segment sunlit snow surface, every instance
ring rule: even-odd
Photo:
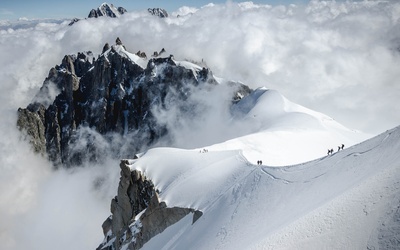
[[[131,168],[140,170],[153,180],[160,193],[160,198],[170,206],[190,207],[202,210],[203,216],[194,224],[190,226],[191,220],[187,217],[153,239],[143,249],[333,249],[364,249],[368,246],[381,247],[398,247],[399,226],[396,220],[400,215],[398,208],[400,201],[399,182],[400,154],[400,129],[395,129],[362,143],[329,156],[325,156],[307,163],[279,168],[253,164],[244,157],[241,151],[210,151],[203,153],[193,150],[166,148],[152,149],[137,160],[131,160]]]
[[[328,149],[333,149],[337,151],[340,145],[350,146],[368,138],[369,136],[363,133],[346,128],[329,117],[325,115],[311,110],[289,101],[278,92],[274,90],[269,90],[265,88],[259,88],[250,95],[246,97],[236,106],[234,111],[235,119],[240,120],[245,124],[242,128],[247,131],[246,135],[218,144],[207,147],[211,150],[240,149],[243,153],[250,162],[255,163],[260,159],[265,164],[272,166],[280,166],[301,163],[315,159],[327,154]]]

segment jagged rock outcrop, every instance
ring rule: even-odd
[[[152,15],[157,16],[161,18],[166,18],[168,17],[168,13],[165,9],[159,8],[148,8],[148,12]]]
[[[185,102],[190,96],[194,87],[207,86],[211,87],[217,84],[210,70],[206,68],[199,69],[187,68],[176,63],[173,57],[144,59],[127,52],[121,40],[117,39],[116,44],[111,46],[107,44],[103,47],[103,52],[96,60],[91,52],[81,53],[65,56],[60,64],[51,69],[38,94],[27,108],[19,110],[18,126],[32,136],[32,143],[36,146],[35,150],[42,151],[44,147],[49,159],[56,165],[62,165],[66,166],[79,165],[84,161],[99,161],[106,155],[122,158],[131,158],[133,153],[143,150],[168,134],[166,126],[158,122],[153,113],[154,108],[167,110],[171,103],[181,105],[182,112],[190,112],[186,107],[194,104]],[[148,64],[145,68],[138,64],[139,60]],[[115,134],[120,135],[120,140],[113,140]]]
[[[80,21],[80,19],[78,18],[74,18],[72,19],[71,19],[70,23],[67,25],[71,26],[76,23]]]
[[[44,126],[45,114],[45,109],[43,105],[30,105],[25,109],[18,109],[18,118],[17,125],[20,130],[26,131],[28,138],[30,142],[33,146],[34,151],[45,156],[46,150],[45,128]]]
[[[111,211],[112,215],[106,219],[102,226],[105,237],[104,242],[96,249],[121,249],[122,245],[126,249],[135,250],[140,248],[153,237],[191,213],[193,214],[192,224],[202,216],[202,212],[192,208],[168,207],[165,202],[160,202],[157,190],[155,190],[154,185],[151,180],[148,180],[140,171],[136,170],[131,171],[128,160],[122,160],[120,165],[121,171],[121,176],[118,191],[118,195],[111,201]]]

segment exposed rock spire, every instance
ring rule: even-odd
[[[108,50],[110,49],[110,45],[107,43],[103,46],[102,53],[103,54]]]
[[[116,40],[116,45],[122,45],[122,42],[118,36]]]

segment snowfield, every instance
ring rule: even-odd
[[[210,146],[209,150],[242,150],[246,158],[255,165],[259,159],[265,164],[272,166],[278,166],[291,165],[301,163],[315,159],[327,154],[328,148],[337,151],[339,145],[343,144],[347,147],[365,140],[371,137],[370,135],[349,129],[338,123],[334,119],[323,114],[306,108],[290,101],[283,96],[278,91],[268,89],[264,87],[257,89],[238,103],[233,111],[235,115],[234,122],[239,122],[240,131],[237,132],[238,137],[222,143]]]
[[[400,129],[396,128],[364,142],[331,155],[322,157],[304,164],[282,167],[259,166],[248,161],[239,150],[198,152],[198,150],[185,150],[173,148],[158,148],[150,150],[137,160],[131,160],[131,169],[139,169],[152,179],[160,193],[160,199],[166,202],[168,206],[190,207],[201,210],[204,214],[195,224],[191,225],[191,216],[186,217],[149,241],[142,249],[367,249],[399,249],[400,229],[398,221],[400,216],[400,154]]]
[[[156,148],[150,150],[136,160],[130,160],[131,168],[143,171],[155,184],[160,193],[160,199],[170,207],[188,207],[201,210],[204,214],[195,224],[191,225],[191,216],[186,217],[144,245],[144,249],[330,249],[398,248],[400,244],[396,239],[400,233],[396,218],[400,217],[399,175],[400,157],[397,153],[400,146],[400,131],[395,129],[361,143],[368,135],[346,128],[329,117],[291,102],[276,91],[260,88],[239,102],[234,111],[234,121],[241,121],[243,127],[242,136],[204,148],[189,150],[173,148]],[[338,151],[335,147],[342,142],[350,147]],[[327,155],[327,150],[332,145],[335,154]],[[264,165],[258,165],[257,160],[262,160]]]

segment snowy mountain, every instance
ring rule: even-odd
[[[117,18],[126,13],[127,11],[125,8],[121,7],[115,7],[113,4],[103,3],[97,8],[91,10],[88,15],[88,18],[108,17],[113,18]],[[78,18],[74,18],[70,21],[69,26],[73,26],[72,25],[81,20]]]
[[[375,139],[356,146],[327,155],[327,149],[345,143],[348,147],[366,139],[368,135],[346,128],[329,117],[291,102],[276,91],[265,88],[258,88],[230,107],[232,116],[230,124],[236,135],[231,139],[202,148],[189,149],[165,148],[155,148],[137,155],[137,159],[121,161],[121,177],[117,195],[111,202],[111,215],[103,224],[104,240],[98,249],[178,249],[255,249],[276,248],[268,242],[276,231],[324,205],[369,178],[374,166],[364,173],[361,166],[372,159],[366,158],[360,163],[352,159],[375,147],[379,139]],[[243,232],[251,238],[243,240],[240,236]],[[343,171],[334,170],[343,164]],[[337,188],[332,188],[335,182],[340,183]],[[265,225],[259,225],[260,220],[265,221]],[[281,248],[279,241],[275,247]],[[352,175],[346,175],[350,171]]]
[[[165,18],[168,17],[168,13],[165,9],[159,8],[148,8],[148,12],[152,15],[157,16],[161,18]]]
[[[212,150],[211,146],[208,151],[188,150],[173,148],[156,148],[148,151],[137,159],[121,162],[121,180],[118,195],[113,201],[116,207],[128,201],[128,194],[136,184],[137,176],[144,176],[153,183],[154,196],[146,209],[132,214],[120,228],[102,226],[106,237],[99,249],[107,249],[112,246],[118,249],[371,249],[398,249],[400,245],[398,239],[400,235],[399,211],[400,197],[399,169],[400,165],[400,126],[364,142],[310,162],[289,166],[275,167],[267,165],[257,165],[247,159],[242,150]],[[160,216],[166,209],[189,209],[177,219],[176,213],[170,218]],[[156,232],[149,222],[156,220],[162,218],[168,226]],[[121,217],[121,212],[112,209],[113,214],[108,221]],[[266,145],[253,140],[253,148],[261,148]],[[291,135],[287,134],[280,139],[290,139]],[[282,160],[287,152],[281,151]],[[307,147],[310,142],[306,140],[303,145]],[[154,236],[149,238],[151,232]]]
[[[400,123],[398,100],[399,58],[400,1],[311,1],[305,5],[291,4],[268,5],[249,2],[228,1],[202,6],[197,1],[170,13],[168,18],[153,17],[146,9],[124,14],[119,18],[88,18],[69,28],[66,20],[34,20],[0,21],[1,136],[0,151],[0,234],[2,250],[37,249],[175,249],[399,249],[399,127],[379,136],[364,142],[368,135],[344,127],[337,123],[378,134]],[[63,15],[58,11],[40,6],[42,15]],[[253,89],[228,81],[220,78],[239,80]],[[83,18],[90,12],[81,5],[71,9],[84,9]],[[26,15],[20,11],[14,13],[14,17]],[[16,129],[17,118],[22,132]],[[65,10],[65,16],[76,15]],[[119,35],[124,43],[115,40]],[[344,143],[344,150],[336,151]],[[335,153],[327,155],[328,149]]]
[[[148,59],[139,53],[129,53],[118,37],[115,45],[106,44],[96,60],[92,52],[87,52],[64,56],[61,64],[51,69],[47,78],[31,104],[24,109],[19,109],[18,126],[28,134],[36,152],[46,155],[55,165],[74,166],[87,161],[98,162],[106,156],[117,158],[128,158],[153,146],[177,146],[185,148],[194,148],[208,146],[213,150],[243,150],[244,155],[254,162],[261,160],[271,165],[294,164],[311,160],[326,154],[327,149],[343,144],[349,146],[366,139],[367,135],[347,129],[327,116],[310,110],[290,102],[276,91],[260,88],[252,92],[248,87],[242,84],[214,77],[211,70],[191,62],[175,60],[172,55],[168,57],[153,57]],[[254,142],[262,146],[254,148]],[[287,152],[285,156],[280,155],[282,151]],[[307,147],[299,146],[305,143]]]
[[[96,9],[92,9],[89,14],[88,17],[89,18],[97,18],[103,16],[114,18],[118,17],[127,12],[127,11],[125,8],[121,7],[115,7],[113,4],[103,3]]]
[[[264,87],[253,90],[242,84],[214,77],[211,70],[193,62],[176,60],[173,56],[148,58],[139,53],[133,54],[128,51],[118,37],[114,45],[105,44],[102,53],[96,58],[91,51],[65,56],[61,64],[51,69],[41,89],[27,108],[19,110],[18,126],[29,136],[35,151],[47,156],[57,166],[79,166],[85,163],[102,161],[103,157],[133,158],[121,161],[121,177],[117,192],[111,203],[111,215],[102,225],[105,238],[97,249],[213,249],[237,249],[294,248],[300,240],[304,246],[326,246],[326,240],[320,240],[325,234],[330,235],[333,230],[346,231],[350,238],[335,238],[329,246],[342,248],[348,246],[355,247],[397,245],[391,240],[398,226],[392,218],[399,217],[398,213],[378,204],[378,211],[374,210],[378,195],[384,203],[390,200],[379,190],[388,188],[396,199],[397,182],[394,174],[397,164],[398,137],[400,132],[396,129],[358,145],[370,135],[348,129],[327,116],[291,102],[278,92]],[[358,225],[370,226],[365,234],[354,228],[352,217],[364,221]],[[342,204],[352,206],[341,214],[326,218],[330,210],[337,211]],[[307,232],[308,240],[301,239],[305,233],[297,233],[298,227]],[[335,149],[333,154],[327,154],[328,149]],[[296,242],[287,235],[295,235]],[[352,196],[356,196],[357,202],[353,203]],[[372,193],[368,186],[376,187]],[[363,191],[373,195],[365,197]],[[244,231],[247,237],[240,237]],[[382,222],[386,226],[376,226]],[[338,237],[344,234],[333,234]]]

